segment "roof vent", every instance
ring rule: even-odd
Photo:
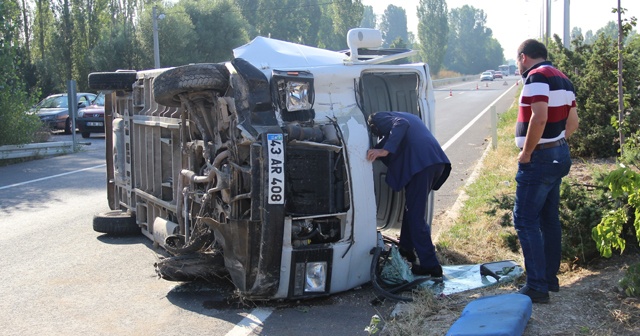
[[[350,50],[350,55],[351,61],[358,61],[358,48],[377,48],[381,47],[382,43],[382,36],[380,30],[375,29],[363,28],[355,28],[348,31],[347,38],[347,43]]]

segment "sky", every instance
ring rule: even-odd
[[[463,7],[466,4],[483,10],[487,16],[486,26],[492,29],[493,35],[502,46],[506,60],[514,59],[520,43],[526,39],[540,37],[542,6],[546,0],[446,0],[448,9]],[[618,0],[565,0],[570,2],[570,31],[574,27],[581,28],[583,34],[590,30],[594,32],[603,27],[610,21],[617,21],[617,13],[611,13],[611,9],[617,6]],[[409,31],[416,32],[418,23],[416,12],[419,0],[404,0],[400,3],[387,0],[362,0],[362,3],[373,7],[374,13],[380,17],[388,5],[392,4],[404,8],[407,14],[408,27]],[[556,34],[562,38],[563,34],[564,0],[551,0],[551,35]],[[640,0],[621,0],[621,7],[627,9],[626,18],[634,16],[640,20]]]

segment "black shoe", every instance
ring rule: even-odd
[[[546,293],[534,290],[527,285],[525,285],[517,292],[524,295],[526,295],[530,298],[533,303],[548,303],[550,299],[549,296],[548,292]]]
[[[405,258],[408,262],[413,263],[415,262],[417,258],[414,252],[412,251],[407,250],[401,247],[398,248],[398,249],[401,256]]]
[[[551,292],[559,292],[560,288],[559,285],[548,285],[548,291]],[[520,285],[519,287],[518,285],[518,290],[520,290],[526,285]]]
[[[411,269],[412,273],[412,274],[420,276],[428,276],[436,278],[441,278],[443,275],[442,267],[439,265],[435,267],[429,268],[424,268],[419,265],[415,264],[413,264]]]

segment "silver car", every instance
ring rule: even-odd
[[[492,73],[490,72],[483,72],[480,76],[480,80],[483,81],[493,81],[494,79],[494,77]]]

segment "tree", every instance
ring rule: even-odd
[[[589,30],[585,33],[584,38],[584,43],[587,44],[593,44],[595,37],[592,30]]]
[[[486,14],[481,9],[477,9],[471,6],[465,5],[463,7],[452,9],[449,15],[449,41],[444,64],[448,69],[465,74],[477,74],[488,68],[495,68],[504,62],[502,54],[498,55],[499,43],[492,38],[492,31],[485,26],[486,22]]]
[[[383,46],[388,47],[392,42],[398,38],[400,38],[404,41],[408,41],[407,19],[406,12],[403,8],[393,5],[389,5],[385,10],[381,18],[380,26],[383,42]]]
[[[55,47],[48,50],[54,55],[54,59],[57,60],[57,65],[54,69],[59,80],[57,88],[62,92],[65,87],[65,82],[72,79],[73,69],[73,48],[74,38],[73,34],[74,24],[71,14],[71,5],[70,0],[58,0],[52,3],[57,20],[56,25],[56,29],[53,34]]]
[[[322,15],[318,38],[318,47],[334,50],[343,50],[347,48],[346,38],[347,33],[350,29],[358,27],[362,20],[364,8],[360,0],[344,0],[331,3],[327,6],[322,7]]]
[[[248,32],[249,26],[240,13],[237,6],[228,0],[183,0],[179,2],[184,8],[187,15],[189,16],[194,27],[195,39],[196,43],[191,50],[184,50],[191,54],[192,62],[217,62],[226,61],[232,58],[232,49],[248,42],[249,41]]]
[[[184,51],[195,50],[197,43],[197,39],[194,26],[182,3],[177,3],[167,7],[158,4],[157,11],[157,15],[164,14],[163,19],[158,22],[158,34],[160,65],[164,67],[178,66],[195,62],[193,53]],[[139,19],[139,26],[137,39],[140,41],[141,59],[141,64],[142,68],[154,68],[154,60],[153,29],[153,7],[146,7]]]
[[[21,144],[29,142],[33,139],[35,132],[41,125],[39,117],[25,113],[34,100],[27,93],[21,71],[22,60],[20,56],[21,51],[24,47],[20,32],[22,22],[20,9],[16,0],[11,1],[0,1],[0,73],[3,73],[0,77],[0,145]]]
[[[612,39],[617,39],[618,35],[618,28],[617,23],[613,21],[609,21],[605,26],[597,30],[595,34],[596,36],[602,34]]]
[[[447,4],[445,0],[421,0],[417,10],[419,22],[418,27],[418,36],[420,43],[420,49],[424,62],[428,63],[433,74],[437,74],[442,67],[443,60],[447,49],[447,40],[449,32]]]
[[[572,41],[579,38],[584,39],[582,32],[582,29],[578,27],[573,27],[570,34],[571,41]]]
[[[360,27],[365,28],[376,28],[376,21],[377,19],[372,6],[364,6],[363,16],[362,21],[360,25]]]
[[[37,79],[35,86],[39,87],[45,96],[54,91],[54,77],[52,56],[49,52],[49,49],[53,43],[53,28],[55,20],[52,9],[48,0],[36,0],[35,5],[35,12],[32,29],[35,43],[31,49],[30,57],[35,69],[35,76]]]
[[[234,0],[239,9],[242,15],[251,27],[249,32],[251,37],[257,34],[257,28],[258,22],[260,16],[258,15],[259,11],[260,0]]]

